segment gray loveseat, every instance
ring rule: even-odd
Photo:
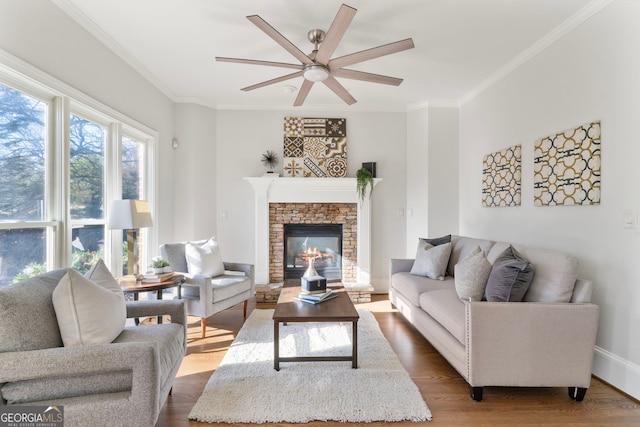
[[[126,303],[127,318],[163,315],[171,315],[171,323],[126,327],[112,343],[64,347],[52,301],[52,294],[58,283],[67,274],[67,269],[58,269],[0,289],[0,405],[37,405],[64,406],[64,426],[153,426],[171,390],[174,378],[186,351],[186,314],[183,300],[150,301],[132,301]]]
[[[511,245],[536,268],[533,280],[522,302],[462,301],[455,289],[455,265],[479,247],[491,264],[508,247],[508,243],[457,236],[452,236],[451,251],[444,281],[410,274],[414,259],[392,259],[390,266],[390,284],[389,297],[392,304],[427,339],[470,385],[473,400],[482,400],[484,386],[568,387],[569,395],[573,400],[581,401],[590,385],[592,364],[599,317],[599,307],[590,303],[593,282],[576,278],[578,263],[573,256],[548,250]]]

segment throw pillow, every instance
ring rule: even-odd
[[[522,301],[533,279],[535,272],[534,267],[525,259],[510,245],[494,262],[489,277],[485,291],[486,301],[503,301],[518,302]]]
[[[481,301],[485,293],[485,289],[492,267],[488,261],[483,251],[478,246],[465,258],[454,266],[455,289],[460,299],[467,301]]]
[[[410,274],[428,277],[432,279],[443,280],[445,275],[448,262],[451,251],[451,243],[446,243],[436,246],[434,246],[421,239],[419,243],[416,255]]]
[[[107,267],[102,259],[99,259],[97,263],[87,272],[85,273],[84,277],[101,286],[119,295],[123,295],[123,292],[118,282],[113,276]]]
[[[419,243],[421,242],[425,242],[430,244],[434,246],[437,246],[448,243],[451,243],[451,234],[448,235],[436,238],[419,238]]]
[[[91,281],[72,269],[68,269],[67,273],[60,281],[54,290],[52,296],[52,300],[64,346],[73,346],[110,343],[122,332],[126,321],[126,305],[123,295],[115,292]]]
[[[188,273],[213,277],[224,275],[224,266],[220,252],[220,248],[215,240],[209,239],[204,245],[200,245],[187,242],[185,246],[185,253],[187,264]]]

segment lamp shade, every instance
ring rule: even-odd
[[[152,227],[153,223],[151,215],[148,201],[140,200],[133,200],[128,199],[124,200],[112,200],[111,207],[109,214],[108,229],[137,229],[141,228]]]

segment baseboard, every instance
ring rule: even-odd
[[[606,382],[637,400],[640,400],[640,366],[622,358],[615,354],[596,346],[595,350],[593,368],[593,375]]]

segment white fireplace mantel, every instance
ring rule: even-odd
[[[255,268],[256,284],[267,284],[269,280],[269,203],[357,203],[357,285],[370,285],[371,249],[371,204],[369,196],[364,201],[360,201],[356,190],[356,178],[290,178],[289,177],[247,177],[243,178],[252,185],[255,193]],[[374,186],[383,179],[374,178]]]

